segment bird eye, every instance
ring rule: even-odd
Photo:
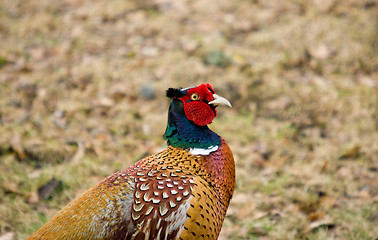
[[[190,97],[191,100],[196,101],[200,99],[200,97],[197,93],[193,93]]]

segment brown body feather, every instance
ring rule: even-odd
[[[231,151],[224,139],[217,150],[207,155],[193,155],[186,149],[169,146],[166,150],[143,159],[133,165],[106,178],[73,201],[59,212],[39,230],[27,239],[117,239],[217,239],[231,198],[235,187],[235,170],[234,161]]]

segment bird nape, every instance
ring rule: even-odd
[[[210,84],[203,84],[197,87],[182,89],[169,88],[165,94],[172,99],[168,115],[168,122],[164,137],[167,141],[168,145],[167,149],[142,159],[125,169],[117,172],[106,178],[74,200],[61,210],[36,232],[27,239],[161,239],[217,239],[231,198],[235,187],[235,166],[232,153],[226,141],[207,127],[217,115],[217,105],[231,106],[228,100],[217,95]]]

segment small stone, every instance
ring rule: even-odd
[[[330,58],[334,53],[327,44],[322,44],[310,49],[310,53],[314,58],[323,60],[326,59]]]
[[[335,0],[314,0],[314,4],[317,9],[322,12],[328,12],[332,9],[335,4]]]
[[[185,51],[189,53],[193,53],[199,46],[198,42],[195,40],[187,40],[182,42],[182,47],[184,50]]]
[[[361,75],[357,77],[357,79],[358,83],[367,87],[373,88],[378,87],[378,81],[371,77],[366,75]]]
[[[219,51],[211,51],[206,55],[204,59],[204,63],[207,65],[213,65],[224,68],[225,67],[227,67],[231,62],[231,61],[223,52]]]
[[[364,189],[357,193],[358,198],[365,199],[370,199],[371,197],[371,196],[368,190]]]
[[[40,199],[39,200],[39,196],[37,192],[33,192],[29,194],[27,198],[27,202],[33,204],[38,203]]]
[[[15,235],[16,234],[12,232],[8,232],[6,233],[5,233],[1,235],[0,236],[0,240],[13,240]]]
[[[149,85],[145,85],[141,87],[139,92],[142,97],[147,100],[151,100],[155,98],[156,96],[155,92],[153,87]]]
[[[99,99],[99,104],[104,107],[110,107],[114,105],[114,101],[110,98],[106,97],[103,97]]]
[[[42,60],[44,58],[45,54],[45,53],[44,49],[40,48],[33,48],[29,50],[30,57],[34,60],[39,61],[37,60]]]
[[[158,48],[154,47],[146,46],[141,49],[141,54],[147,57],[156,57],[159,53],[159,52]]]
[[[61,183],[63,182],[54,178],[52,178],[52,179],[38,189],[38,195],[40,199],[46,199],[50,197],[54,191],[58,189],[58,187],[61,187],[63,183]]]
[[[6,193],[17,193],[18,191],[18,184],[16,182],[8,181],[4,181],[1,186],[2,186],[2,187]]]
[[[55,118],[64,118],[65,116],[65,111],[61,110],[57,109],[59,110],[54,111],[54,113],[53,114]]]

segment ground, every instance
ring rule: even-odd
[[[103,178],[147,155],[158,152],[167,146],[162,137],[165,130],[169,100],[164,95],[168,87],[187,87],[206,82],[211,83],[218,94],[230,100],[234,108],[219,108],[218,116],[210,127],[226,139],[232,150],[236,161],[237,186],[222,229],[220,239],[307,239],[374,239],[378,237],[378,118],[377,114],[378,62],[378,6],[375,0],[265,0],[242,1],[170,0],[59,0],[0,1],[0,239],[22,239],[35,231],[61,208],[85,190]]]

